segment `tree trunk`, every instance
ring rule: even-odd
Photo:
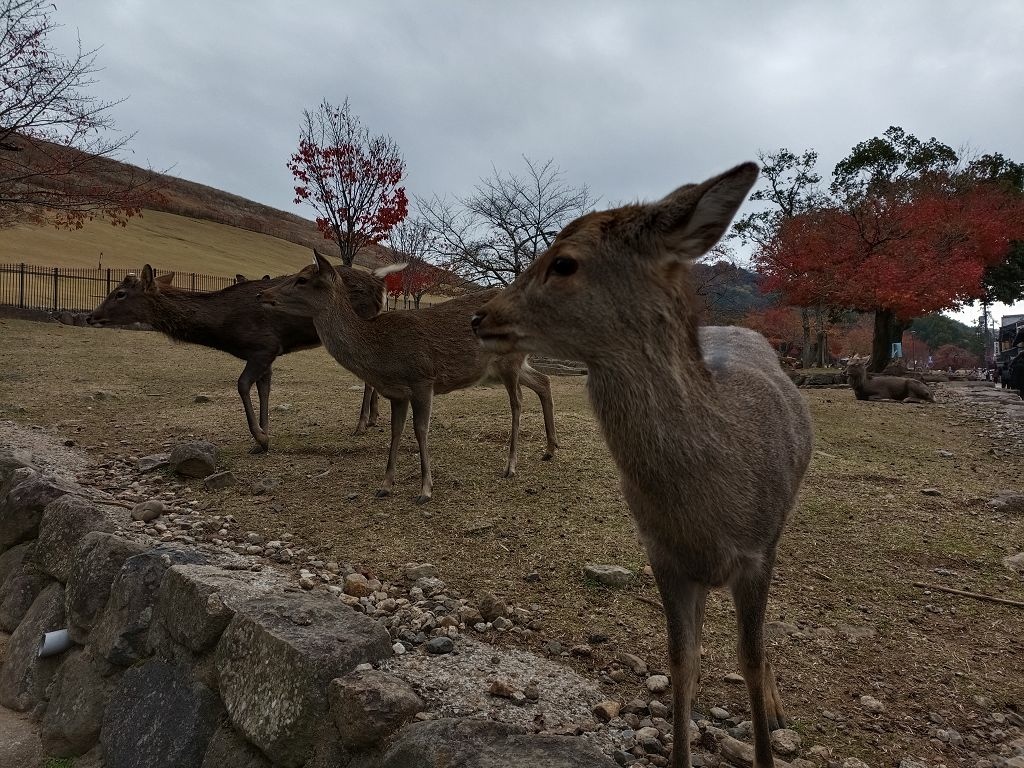
[[[336,241],[339,247],[342,262],[345,267],[351,268],[354,260],[355,250],[349,240],[338,226],[333,226],[335,234]]]
[[[813,360],[813,352],[810,337],[810,323],[809,310],[805,307],[801,307],[801,315],[802,329],[803,345],[801,353],[801,366],[805,368],[810,367]]]
[[[820,367],[825,367],[828,361],[828,354],[826,346],[826,334],[824,318],[824,313],[821,306],[816,306],[814,311],[815,317],[816,359],[816,364]]]
[[[892,359],[891,350],[892,343],[901,341],[903,331],[906,324],[898,321],[891,310],[876,309],[874,316],[874,327],[871,359],[869,370],[876,373],[882,372]]]

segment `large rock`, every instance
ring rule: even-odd
[[[13,632],[43,589],[54,580],[40,571],[35,563],[26,558],[20,565],[19,569],[8,577],[0,590],[0,631]],[[19,549],[22,545],[11,550]]]
[[[999,490],[993,498],[989,501],[987,506],[1004,513],[1019,515],[1024,514],[1024,493],[1012,490]]]
[[[31,456],[25,452],[0,449],[0,503],[4,500],[11,486],[15,471],[21,469],[35,469],[32,465]]]
[[[220,692],[232,722],[247,739],[262,750],[273,762],[291,768],[301,765],[312,755],[316,723],[327,718],[327,683],[352,671],[357,664],[384,659],[392,654],[390,635],[381,625],[349,608],[335,598],[313,593],[293,593],[281,596],[257,598],[240,607],[216,647]]]
[[[1007,557],[1003,559],[1003,564],[1012,571],[1024,579],[1024,551],[1015,555]]]
[[[152,660],[126,670],[113,694],[104,714],[100,736],[106,768],[153,768],[158,765],[178,768],[200,768],[210,741],[218,725],[222,710],[214,692],[190,678],[186,668],[171,665],[158,660]]]
[[[616,764],[589,743],[573,737],[527,735],[524,728],[504,723],[470,719],[442,719],[411,724],[398,733],[379,763],[353,763],[352,768],[374,765],[380,768],[446,768],[453,765],[462,768],[520,768],[524,766],[543,766],[547,768],[615,768]]]
[[[194,551],[170,546],[161,546],[141,552],[137,549],[127,552],[113,576],[113,582],[107,590],[109,596],[101,607],[89,636],[90,644],[96,654],[112,664],[120,666],[130,666],[149,654],[148,641],[156,598],[166,571],[174,564],[204,562],[206,557]]]
[[[424,703],[408,684],[394,675],[379,671],[359,672],[331,681],[328,691],[332,715],[342,744],[347,748],[357,749],[366,748],[378,743],[402,726],[424,708]]]
[[[25,543],[15,546],[0,555],[0,596],[4,595],[5,585],[8,579],[21,570],[22,566],[26,559],[31,557],[34,547],[34,542],[25,542]]]
[[[228,723],[222,723],[218,728],[210,741],[202,763],[202,768],[272,768],[272,765],[261,752],[250,744]]]
[[[66,595],[68,628],[74,642],[84,643],[98,615],[106,603],[112,584],[128,558],[142,551],[142,545],[102,532],[91,532],[85,536],[78,546],[68,582]]]
[[[5,498],[0,499],[0,553],[19,543],[37,537],[41,518],[44,510],[51,502],[63,495],[83,491],[80,487],[51,475],[28,468],[22,468],[12,471],[10,486]]]
[[[61,629],[64,625],[64,589],[59,583],[53,582],[40,593],[8,642],[3,665],[0,669],[0,705],[20,711],[28,711],[45,701],[47,688],[61,661],[60,656],[38,657],[38,651],[42,637],[45,632]]]
[[[44,747],[48,754],[58,757],[78,756],[86,753],[98,743],[103,714],[115,684],[113,678],[104,678],[96,667],[90,654],[82,649],[75,649],[65,653],[50,690],[50,697],[41,726],[41,735]]]
[[[217,448],[206,440],[177,444],[171,451],[169,457],[169,463],[171,470],[182,476],[196,478],[203,478],[215,472],[217,464]]]
[[[91,531],[100,531],[110,533],[115,530],[117,520],[122,510],[111,506],[101,507],[79,496],[66,494],[51,502],[45,509],[42,515],[34,556],[41,569],[63,583],[68,581],[76,555],[78,543]]]
[[[195,653],[202,653],[213,647],[239,607],[251,599],[283,587],[284,583],[274,572],[256,573],[249,571],[231,571],[208,565],[173,565],[165,574],[159,590],[154,611],[154,629],[158,628],[172,640]]]

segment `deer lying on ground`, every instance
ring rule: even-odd
[[[850,357],[846,370],[848,382],[858,400],[879,400],[888,399],[905,402],[920,403],[935,401],[933,395],[927,385],[914,379],[902,377],[885,375],[868,378],[866,370],[869,358]]]
[[[699,672],[701,634],[707,592],[726,585],[733,594],[739,626],[739,659],[750,697],[756,768],[773,766],[768,729],[783,726],[784,714],[773,673],[763,650],[763,626],[778,541],[809,462],[813,434],[807,405],[778,363],[776,353],[760,334],[737,327],[698,327],[699,303],[692,284],[691,265],[719,240],[756,179],[758,166],[750,162],[697,185],[683,186],[659,202],[591,213],[566,226],[551,246],[512,286],[483,305],[472,321],[483,346],[495,353],[536,353],[584,361],[589,369],[588,392],[601,428],[620,473],[623,491],[646,549],[666,610],[673,693],[673,767],[690,767],[688,723]]]
[[[508,391],[512,414],[511,438],[505,476],[513,476],[516,471],[521,401],[520,382],[537,393],[542,406],[547,440],[545,459],[552,458],[558,446],[555,432],[549,378],[530,367],[524,354],[495,355],[484,351],[475,339],[469,321],[476,306],[499,292],[494,289],[452,299],[433,307],[411,311],[390,312],[365,320],[354,309],[338,273],[324,257],[314,250],[314,262],[293,277],[264,290],[260,300],[280,311],[314,323],[327,351],[341,364],[391,402],[391,440],[384,482],[377,496],[389,496],[393,489],[399,443],[410,404],[421,463],[421,488],[417,503],[429,502],[432,494],[432,478],[427,438],[433,397],[477,384],[488,378],[500,378]]]
[[[318,346],[320,342],[312,323],[292,316],[269,312],[256,301],[257,294],[271,285],[288,280],[287,276],[275,280],[243,281],[216,292],[194,293],[171,286],[174,273],[156,277],[151,267],[146,265],[140,278],[129,274],[86,320],[93,326],[147,323],[175,340],[199,344],[226,352],[247,362],[237,384],[250,432],[257,443],[252,452],[257,453],[269,450],[269,401],[273,361],[280,355]],[[383,303],[383,275],[402,267],[390,266],[369,274],[346,268],[341,272],[344,285],[357,312],[370,318],[381,310]],[[366,386],[357,431],[362,432],[377,420],[377,399],[371,388]],[[254,383],[257,389],[260,409],[258,421],[249,396]]]

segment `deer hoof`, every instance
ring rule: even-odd
[[[383,488],[376,491],[375,496],[378,498],[385,498],[391,496],[391,490]]]
[[[254,446],[250,449],[249,454],[256,455],[269,452],[269,440],[265,443],[260,443]]]
[[[542,459],[544,461],[549,461],[553,460],[554,456],[554,451],[547,451],[543,454]]]
[[[416,498],[415,503],[418,505],[426,504],[431,500],[431,496],[427,495],[421,495]]]
[[[506,468],[503,474],[503,477],[508,478],[512,478],[516,476],[516,470],[513,468]]]

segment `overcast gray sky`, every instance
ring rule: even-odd
[[[408,190],[415,195],[463,194],[492,169],[520,169],[523,155],[557,161],[572,184],[586,183],[606,203],[657,196],[780,146],[818,149],[824,178],[853,145],[898,124],[922,139],[934,136],[955,147],[966,144],[1024,161],[1024,3],[1018,1],[945,2],[941,0],[721,2],[421,2],[272,2],[260,0],[57,0],[56,20],[65,25],[54,41],[69,51],[77,32],[86,47],[101,45],[99,94],[128,100],[114,109],[120,128],[138,133],[129,159],[277,207],[311,217],[311,210],[293,206],[287,158],[296,147],[301,114],[324,98],[339,104],[346,96],[369,129],[395,137],[408,163]]]

